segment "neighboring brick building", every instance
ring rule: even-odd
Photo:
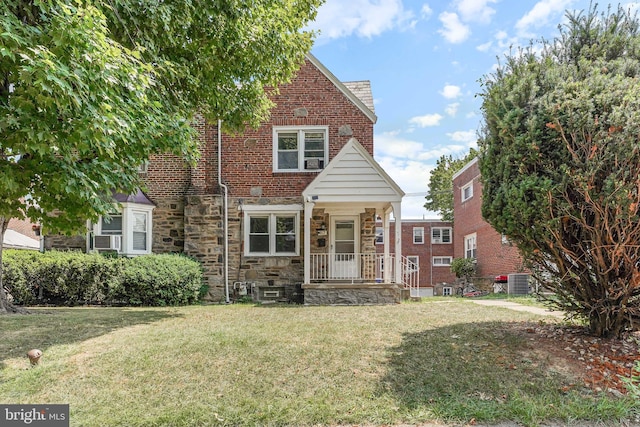
[[[4,248],[15,249],[23,249],[36,250],[40,249],[39,227],[26,219],[18,219],[14,218],[10,220],[2,243]]]
[[[197,165],[192,168],[174,155],[160,155],[152,158],[141,172],[146,184],[145,191],[132,196],[116,195],[121,207],[110,222],[102,220],[91,227],[88,238],[76,240],[75,247],[87,250],[112,248],[126,255],[169,252],[185,253],[202,261],[211,299],[218,300],[228,297],[229,287],[238,284],[263,287],[301,284],[305,289],[305,301],[312,303],[376,303],[397,301],[403,281],[399,275],[385,277],[384,283],[376,283],[375,218],[379,216],[388,219],[391,214],[401,219],[402,191],[373,159],[373,127],[376,120],[369,81],[342,83],[313,56],[309,55],[291,83],[280,87],[269,122],[236,136],[221,133],[219,123],[197,123],[202,155]],[[54,236],[47,238],[47,247],[66,245]],[[394,234],[394,241],[401,242],[400,232]]]
[[[454,208],[454,257],[477,258],[477,277],[492,283],[495,276],[523,272],[523,267],[522,259],[517,248],[508,242],[508,240],[483,219],[481,211],[482,199],[482,189],[478,158],[474,158],[453,176]]]
[[[455,276],[450,269],[450,264],[454,256],[453,233],[452,223],[431,219],[407,219],[401,221],[402,243],[402,255],[419,268],[419,296],[433,295],[433,288],[437,285],[443,283],[450,283],[455,280]],[[382,225],[379,221],[376,233],[376,244],[378,253],[382,253],[384,242]],[[390,243],[390,252],[395,253],[395,243],[392,239]],[[392,236],[395,231],[395,221],[390,224],[390,232]]]

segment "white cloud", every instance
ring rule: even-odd
[[[422,128],[427,127],[438,126],[443,118],[443,116],[439,114],[435,113],[436,114],[429,114],[421,116],[417,116],[410,119],[408,123],[414,124]]]
[[[454,117],[456,116],[458,109],[460,105],[459,103],[452,103],[448,105],[447,105],[445,109],[445,111],[449,116]]]
[[[440,93],[440,94],[447,99],[453,99],[458,98],[461,94],[461,88],[458,86],[446,84]]]
[[[437,31],[449,42],[455,44],[464,42],[470,35],[470,31],[469,27],[462,23],[456,13],[444,12],[439,15],[439,20],[443,23],[443,28]]]
[[[421,10],[421,15],[423,19],[428,19],[432,16],[433,12],[429,5],[425,3],[422,7]]]
[[[466,131],[458,131],[446,134],[452,141],[466,144],[469,147],[475,146],[477,143],[477,132],[474,130],[470,130]]]
[[[476,46],[476,49],[481,52],[488,52],[492,46],[494,42],[490,41],[483,44]]]
[[[467,22],[490,23],[492,15],[494,15],[496,11],[487,5],[487,3],[496,3],[497,0],[458,0],[457,5],[457,9],[460,14],[463,21]]]
[[[314,22],[310,24],[309,29],[321,30],[318,40],[327,39],[335,39],[355,35],[366,38],[370,38],[396,28],[404,29],[415,24],[413,13],[404,9],[402,0],[353,0],[346,2],[339,0],[327,0],[318,10],[317,16]]]
[[[551,20],[556,18],[557,15],[561,15],[574,0],[540,0],[535,4],[533,8],[522,17],[515,25],[516,28],[521,37],[531,37],[532,35],[530,31],[533,28],[539,28],[548,24]]]

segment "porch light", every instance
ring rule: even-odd
[[[318,236],[325,236],[327,235],[327,231],[326,226],[324,222],[323,221],[317,229],[317,232]]]

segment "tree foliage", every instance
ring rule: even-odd
[[[559,308],[588,320],[592,332],[600,336],[620,336],[626,331],[640,327],[640,228],[638,210],[640,199],[640,41],[637,18],[621,8],[601,14],[593,7],[586,11],[566,15],[568,20],[555,40],[544,42],[539,52],[534,45],[508,57],[505,64],[494,73],[484,78],[483,109],[485,128],[480,144],[481,151],[480,164],[483,186],[483,215],[497,230],[506,234],[520,249],[526,260],[546,286],[556,293],[556,302]]]
[[[462,157],[455,158],[451,155],[443,155],[437,160],[436,167],[431,171],[429,181],[428,192],[424,206],[428,210],[440,213],[442,221],[453,221],[454,217],[453,206],[453,196],[452,177],[466,164],[477,156],[477,151],[471,148],[469,153]]]
[[[198,113],[209,119],[222,119],[229,130],[240,130],[247,124],[256,125],[267,117],[270,106],[268,93],[293,77],[311,46],[313,34],[300,30],[312,19],[321,0],[196,1],[192,0],[147,1],[125,0],[4,0],[0,6],[0,174],[3,178],[0,193],[0,238],[4,233],[8,219],[25,216],[42,223],[47,232],[71,232],[83,223],[78,219],[94,219],[112,209],[111,190],[130,193],[140,184],[137,167],[153,153],[171,152],[193,162],[198,153],[192,122]],[[0,312],[4,299],[0,285]]]

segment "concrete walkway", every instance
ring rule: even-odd
[[[504,300],[478,300],[470,298],[469,300],[472,302],[480,305],[501,307],[513,310],[527,312],[536,314],[540,315],[549,316],[560,318],[564,318],[564,313],[561,311],[552,311],[548,309],[544,308],[523,305],[521,304]]]

